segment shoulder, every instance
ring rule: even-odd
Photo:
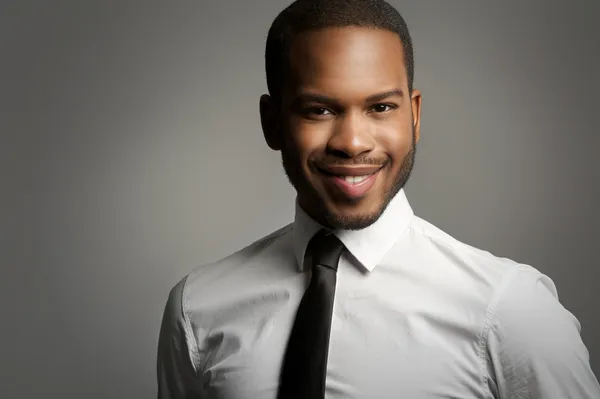
[[[409,229],[409,241],[411,246],[424,249],[420,252],[434,264],[444,266],[435,273],[452,273],[458,278],[462,277],[462,281],[468,284],[476,285],[488,294],[484,294],[486,303],[490,300],[493,294],[519,264],[518,262],[509,258],[497,255],[487,250],[475,247],[457,239],[446,232],[418,216],[414,216]]]
[[[452,282],[451,287],[459,287],[458,294],[477,299],[477,308],[482,316],[482,323],[478,341],[478,349],[490,390],[501,397],[588,398],[599,397],[600,389],[589,363],[589,354],[580,336],[581,326],[577,318],[560,303],[557,286],[551,278],[536,268],[463,243],[423,219],[414,217],[409,234],[410,245],[424,249],[419,254],[421,264],[434,264],[443,266],[435,268],[435,278]]]
[[[184,305],[196,296],[219,296],[224,290],[241,286],[261,277],[261,270],[268,274],[268,269],[293,259],[292,240],[292,224],[289,224],[216,261],[198,266],[182,279],[174,288],[183,298]]]
[[[505,281],[488,309],[488,325],[486,337],[488,373],[494,381],[495,390],[503,396],[510,397],[526,392],[534,397],[561,398],[571,397],[586,398],[600,397],[600,387],[590,365],[589,353],[580,335],[581,325],[577,318],[559,302],[557,289],[551,278],[529,265],[518,265]]]
[[[430,250],[435,256],[446,259],[445,265],[453,264],[451,269],[458,269],[464,271],[476,281],[485,282],[489,289],[489,295],[487,299],[488,318],[496,323],[496,329],[515,328],[528,329],[522,333],[530,335],[539,332],[545,322],[558,320],[557,315],[564,322],[576,327],[577,331],[580,327],[576,318],[562,306],[558,299],[558,291],[552,279],[533,266],[527,265],[508,258],[495,255],[488,251],[474,247],[458,240],[424,220],[416,217],[412,229],[421,236],[421,240],[426,240]]]
[[[523,355],[536,353],[542,356],[559,356],[562,349],[570,350],[570,346],[579,340],[580,324],[576,317],[560,303],[556,286],[552,279],[532,266],[520,264],[506,277],[503,285],[499,288],[489,310],[491,323],[489,335],[492,340],[506,348],[516,351]]]

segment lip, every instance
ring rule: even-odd
[[[360,165],[348,166],[336,165],[332,165],[326,167],[320,168],[322,172],[325,172],[325,174],[337,176],[360,176],[371,175],[375,173],[380,170],[383,166],[373,165]]]
[[[323,179],[326,184],[338,194],[340,194],[350,200],[355,200],[363,198],[372,188],[377,178],[382,167],[354,167],[350,168],[346,167],[335,167],[336,174],[331,174],[332,167],[322,172]],[[370,176],[359,183],[353,184],[346,182],[344,178],[339,176],[364,176],[368,175]],[[338,176],[338,172],[342,172]]]

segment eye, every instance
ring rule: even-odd
[[[396,108],[394,105],[390,104],[389,104],[379,103],[381,104],[376,104],[370,109],[376,113],[382,113],[390,111]]]
[[[331,113],[328,109],[320,107],[312,107],[314,108],[309,108],[307,111],[308,114],[319,116],[327,115]]]
[[[328,117],[332,115],[333,113],[334,112],[329,109],[324,107],[308,107],[304,109],[300,112],[304,115],[304,117],[311,119],[320,119]]]

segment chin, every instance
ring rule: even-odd
[[[365,214],[359,215],[337,214],[329,214],[326,219],[329,226],[335,229],[348,230],[360,230],[365,228],[371,225],[378,219],[379,215]]]
[[[337,207],[333,206],[325,206],[326,211],[325,220],[328,226],[335,229],[352,230],[359,230],[367,227],[374,223],[379,218],[383,212],[384,204],[380,202],[379,206],[373,206],[369,204],[364,204],[362,207],[360,201],[356,204],[352,204],[348,206]]]

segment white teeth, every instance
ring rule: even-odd
[[[371,175],[366,175],[364,176],[345,176],[343,177],[346,182],[352,184],[357,184],[361,182],[370,176]]]

